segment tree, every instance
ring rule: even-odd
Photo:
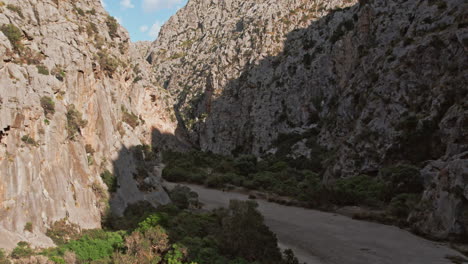
[[[277,245],[277,238],[264,223],[263,217],[256,209],[259,205],[253,201],[245,201],[231,200],[228,210],[221,211],[221,222],[222,228],[218,241],[220,249],[229,255],[234,257],[239,256],[244,258],[249,261],[257,261],[270,264],[281,263],[282,257]]]

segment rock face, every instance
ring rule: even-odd
[[[337,178],[361,174],[377,175],[380,167],[402,163],[409,163],[421,166],[427,186],[421,205],[424,214],[415,212],[412,217],[414,227],[427,235],[442,238],[466,236],[468,231],[466,216],[467,156],[461,154],[468,150],[468,38],[467,3],[461,0],[369,1],[340,1],[270,0],[252,1],[228,0],[224,1],[192,0],[164,25],[158,38],[152,45],[147,60],[153,65],[158,84],[170,92],[176,100],[175,111],[180,133],[201,149],[224,154],[251,153],[258,155],[277,152],[276,138],[280,135],[306,134],[312,130],[319,130],[316,143],[328,149],[324,181],[329,182]],[[307,148],[301,138],[290,148],[294,155],[314,156],[317,152]]]
[[[311,158],[326,156],[323,181],[360,174],[376,175],[380,167],[402,163],[420,165],[426,186],[420,208],[409,217],[419,232],[439,238],[462,237],[467,235],[468,223],[467,157],[468,145],[468,38],[467,3],[462,0],[417,0],[413,1],[355,0],[192,0],[165,24],[156,42],[130,43],[127,32],[108,16],[98,0],[1,0],[0,8],[0,248],[12,248],[21,239],[42,247],[53,245],[45,233],[54,222],[65,219],[84,228],[98,228],[108,199],[113,211],[120,214],[129,203],[145,199],[155,205],[168,202],[168,197],[159,185],[160,169],[147,155],[153,155],[142,143],[183,149],[178,140],[201,149],[223,154],[251,153],[261,155],[279,151],[277,138],[297,138],[288,149],[291,156]],[[117,176],[120,187],[110,198],[99,175],[107,169]],[[317,135],[312,145],[305,137],[311,133]]]
[[[139,190],[135,181],[127,181],[134,178],[135,168],[126,165],[133,164],[134,157],[126,152],[134,146],[151,142],[151,130],[173,134],[175,127],[163,99],[165,92],[153,88],[154,77],[150,76],[150,66],[143,58],[149,43],[130,44],[127,32],[108,16],[98,0],[81,0],[77,1],[59,0],[27,1],[1,0],[0,5],[0,219],[0,248],[13,248],[21,239],[42,247],[51,246],[52,242],[44,233],[54,222],[65,218],[83,228],[100,228],[101,215],[106,211],[104,200],[108,199],[103,182],[99,176],[106,169],[114,173],[125,188],[120,188],[112,198],[118,213],[129,202],[144,198],[155,204],[166,203],[169,199],[159,186],[154,186],[152,197]],[[124,199],[131,194],[133,199]],[[28,222],[32,228],[25,228]],[[156,176],[149,172],[148,177]]]

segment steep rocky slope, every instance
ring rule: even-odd
[[[53,243],[44,233],[57,221],[65,219],[84,228],[95,228],[100,226],[102,214],[107,211],[106,202],[109,198],[99,175],[107,169],[119,178],[121,187],[113,197],[113,205],[117,212],[121,211],[127,203],[145,199],[155,204],[168,202],[167,196],[154,181],[153,194],[140,190],[133,179],[136,171],[131,150],[133,146],[151,142],[151,131],[155,129],[166,132],[173,132],[175,128],[163,99],[165,92],[154,89],[150,66],[143,58],[149,43],[130,44],[127,32],[108,16],[98,0],[82,0],[78,1],[56,0],[29,1],[2,0],[0,4],[0,218],[0,248],[12,248],[19,240],[26,240],[37,246],[49,246]],[[152,171],[145,175],[151,177]]]
[[[176,98],[175,113],[179,126],[178,135],[185,136],[195,146],[208,151],[225,154],[251,153],[261,155],[278,151],[281,144],[276,138],[297,138],[288,149],[289,155],[314,159],[322,157],[324,182],[332,182],[337,178],[361,174],[376,175],[382,167],[402,163],[410,163],[420,167],[426,189],[418,210],[411,215],[410,221],[418,231],[437,238],[466,237],[468,226],[468,89],[468,18],[466,2],[458,0],[385,1],[381,0],[357,1],[313,1],[295,0],[229,1],[192,0],[164,25],[157,41],[152,44],[147,60],[153,64],[157,82]],[[307,138],[310,134],[318,135],[313,143]]]

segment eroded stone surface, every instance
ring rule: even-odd
[[[426,1],[305,1],[301,0],[225,1],[198,0],[190,2],[163,26],[158,40],[152,44],[148,60],[153,64],[159,84],[169,90],[177,100],[176,111],[180,127],[193,144],[204,150],[225,154],[244,152],[257,154],[274,153],[277,149],[274,143],[279,134],[304,133],[315,127],[319,128],[318,143],[328,148],[325,181],[360,174],[377,175],[379,168],[400,163],[411,163],[424,167],[424,162],[431,160],[444,163],[468,149],[468,89],[466,85],[468,74],[466,2],[458,0]],[[439,188],[426,189],[424,203],[434,204],[426,210],[434,219],[420,219],[417,224],[426,234],[447,238],[449,234],[466,235],[467,226],[458,220],[468,201],[449,190],[447,194]],[[311,156],[299,141],[294,147],[293,155]],[[448,185],[458,184],[460,175],[458,171],[451,174]],[[467,159],[459,159],[459,164],[467,164]]]
[[[115,198],[136,195],[138,199],[144,199],[143,194],[134,190],[136,184],[125,180],[134,173],[134,168],[123,168],[114,163],[132,163],[133,156],[122,155],[123,150],[144,143],[151,143],[153,129],[173,134],[175,128],[166,109],[168,104],[161,99],[156,106],[151,97],[164,97],[164,92],[154,87],[154,78],[150,76],[149,65],[141,56],[148,44],[142,43],[130,44],[127,32],[117,24],[114,33],[108,25],[108,15],[98,1],[85,0],[77,1],[22,1],[4,0],[5,5],[0,8],[0,25],[12,24],[22,31],[21,43],[23,47],[21,52],[17,52],[6,36],[0,31],[0,129],[2,133],[0,147],[0,248],[13,248],[19,240],[30,241],[34,246],[47,247],[53,244],[44,234],[53,222],[65,218],[84,229],[100,227],[101,215],[105,209],[103,190],[106,188],[99,176],[106,169],[116,174],[126,187],[118,191]],[[87,123],[72,140],[67,130],[67,112],[73,104]],[[46,116],[40,102],[43,96],[51,97],[55,103],[55,113]],[[169,200],[161,189],[150,202],[154,204],[165,203]],[[138,124],[131,127],[123,112],[135,113]],[[21,11],[22,17],[5,6],[9,4],[17,5]],[[94,152],[87,155],[85,147],[88,143]],[[32,222],[32,232],[26,231],[25,224]],[[119,204],[119,208],[126,206],[126,201]],[[22,139],[30,138],[35,141],[26,142]]]

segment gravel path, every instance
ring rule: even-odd
[[[261,200],[257,200],[260,212],[264,215],[266,224],[277,234],[280,248],[292,248],[300,260],[309,264],[452,264],[450,260],[446,259],[445,256],[462,256],[457,252],[442,244],[430,241],[414,235],[397,227],[384,225],[370,222],[355,220],[345,216],[302,208],[285,206]],[[247,195],[210,189],[196,185],[184,184],[199,194],[199,200],[204,204],[204,208],[209,209],[220,207],[226,207],[231,199],[248,200]],[[165,183],[170,188],[175,184]]]

